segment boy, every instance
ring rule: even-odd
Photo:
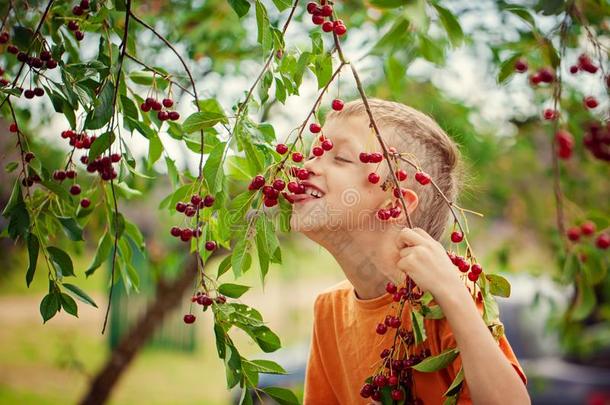
[[[381,152],[363,104],[360,100],[347,103],[342,110],[329,113],[322,133],[333,142],[334,147],[319,157],[311,155],[304,166],[310,173],[309,180],[302,182],[313,196],[294,203],[291,226],[328,250],[337,261],[348,279],[317,297],[314,307],[314,323],[311,350],[306,372],[304,405],[368,404],[373,401],[358,394],[366,377],[372,375],[379,364],[381,349],[391,347],[394,333],[375,334],[376,325],[390,312],[392,298],[384,288],[389,281],[401,286],[407,274],[423,291],[430,291],[446,317],[440,320],[425,320],[428,347],[432,357],[449,348],[458,348],[461,356],[446,368],[433,373],[413,372],[414,403],[443,404],[443,395],[462,366],[466,383],[459,397],[459,404],[530,404],[525,386],[526,378],[505,336],[496,342],[481,318],[480,312],[444,249],[438,241],[446,227],[450,212],[445,202],[436,196],[432,185],[422,186],[413,180],[414,170],[402,166],[408,173],[407,181],[400,182],[414,229],[406,227],[405,214],[382,221],[377,216],[378,209],[389,209],[397,203],[390,186],[385,192],[380,186],[388,176],[387,161],[379,164],[361,163],[360,152]],[[449,200],[455,201],[458,185],[459,153],[455,144],[429,116],[402,104],[371,98],[369,105],[386,145],[395,147],[400,152],[408,152],[438,185]],[[368,176],[372,171],[380,175],[381,181],[372,184]],[[403,312],[402,326],[411,328],[406,308]]]

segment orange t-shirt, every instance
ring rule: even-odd
[[[374,402],[369,398],[361,398],[360,391],[366,378],[371,375],[380,364],[382,350],[391,346],[394,335],[392,327],[385,335],[378,335],[375,330],[378,323],[383,323],[386,315],[391,314],[389,310],[393,298],[388,294],[369,300],[362,300],[357,297],[349,280],[345,280],[318,296],[314,305],[314,321],[312,342],[306,371],[304,401],[304,405],[367,404]],[[446,368],[432,373],[413,371],[415,396],[423,400],[424,405],[441,405],[444,400],[443,395],[462,366],[459,357]],[[430,349],[432,357],[447,349],[457,347],[456,342],[446,319],[434,320],[425,319],[425,327],[427,336],[426,347]],[[504,335],[499,341],[499,346],[525,383],[527,379]],[[472,403],[465,381],[457,403],[462,404]],[[406,309],[403,313],[402,325],[409,330],[411,323]]]

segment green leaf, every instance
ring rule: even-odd
[[[424,314],[424,318],[427,319],[442,319],[445,317],[440,305],[435,305],[433,306],[422,306],[422,311]]]
[[[455,360],[459,353],[459,351],[456,347],[451,349],[448,349],[437,355],[432,357],[427,358],[413,367],[415,370],[423,372],[434,372],[445,368]]]
[[[218,292],[228,297],[234,298],[238,298],[250,289],[250,287],[236,284],[227,283],[221,284],[218,288]]]
[[[5,172],[10,173],[16,169],[19,165],[19,163],[17,162],[9,162],[5,167]]]
[[[270,23],[266,8],[260,0],[256,0],[255,4],[257,25],[257,41],[262,47],[264,52],[267,53],[272,49],[273,42],[273,38],[270,29]]]
[[[83,231],[79,224],[78,224],[74,218],[70,217],[57,217],[69,239],[73,241],[83,241],[82,233]]]
[[[281,12],[285,10],[290,7],[291,7],[291,1],[289,0],[273,0],[273,2],[277,9]]]
[[[204,177],[208,185],[208,188],[210,192],[215,194],[221,192],[224,188],[224,180],[223,159],[226,143],[222,142],[217,145],[212,151],[206,161],[203,170]]]
[[[72,261],[69,255],[64,251],[59,248],[52,246],[48,246],[47,251],[49,254],[50,258],[59,268],[62,276],[75,276]]]
[[[408,4],[409,0],[371,0],[370,3],[375,7],[384,9],[397,8],[402,6]]]
[[[37,264],[37,260],[39,251],[39,242],[37,236],[31,233],[29,233],[27,237],[28,253],[29,258],[29,262],[28,269],[26,275],[26,283],[28,287],[29,287],[33,279],[35,272]]]
[[[287,374],[284,368],[277,363],[273,361],[267,360],[252,360],[248,362],[255,366],[256,370],[261,373],[272,374]]]
[[[190,133],[212,127],[217,124],[221,122],[226,122],[226,116],[221,113],[210,111],[203,111],[199,112],[196,112],[192,114],[183,122],[182,127],[185,132]]]
[[[89,150],[88,158],[90,162],[94,161],[96,158],[109,149],[112,144],[115,140],[115,136],[113,132],[106,132],[101,135],[95,139],[91,146]]]
[[[225,359],[225,368],[228,388],[231,388],[238,384],[241,380],[241,361],[239,353],[235,347],[231,344],[226,344],[225,348],[226,352]]]
[[[273,352],[281,348],[281,342],[278,336],[266,326],[254,328],[253,333],[249,333],[263,351],[267,353]]]
[[[426,340],[426,334],[424,324],[424,318],[420,312],[416,311],[411,311],[411,318],[414,336],[416,345],[421,343]]]
[[[94,300],[87,294],[81,289],[77,286],[72,284],[66,283],[62,283],[62,286],[66,288],[70,292],[79,300],[96,308],[98,307]]]
[[[149,148],[148,153],[147,166],[148,170],[152,170],[153,165],[161,156],[164,149],[161,141],[158,135],[156,133],[153,137],[149,139]]]
[[[452,396],[458,393],[461,388],[462,384],[464,380],[464,375],[463,368],[460,368],[459,372],[457,374],[452,383],[445,393],[444,396],[449,397],[447,396]]]
[[[438,4],[434,3],[433,4],[439,15],[440,20],[448,35],[450,41],[453,47],[457,47],[462,44],[464,36],[462,29],[458,21],[454,15],[447,9]]]
[[[484,309],[483,318],[486,324],[486,325],[490,325],[496,321],[499,317],[499,311],[497,303],[490,292],[486,289],[482,290],[483,299],[483,303]]]
[[[253,405],[252,394],[251,390],[246,388],[242,389],[242,394],[239,403],[239,405]]]
[[[515,54],[500,64],[499,72],[498,75],[497,80],[499,84],[505,83],[515,72],[515,62],[520,56],[519,54]]]
[[[571,318],[576,321],[581,321],[587,318],[595,308],[597,301],[593,288],[585,283],[583,277],[578,277],[576,284],[576,299],[571,310]]]
[[[277,387],[267,387],[262,389],[264,392],[276,401],[281,405],[298,405],[299,402],[295,394],[290,390],[285,388]]]
[[[101,237],[98,243],[96,254],[92,263],[86,271],[85,273],[87,277],[93,274],[97,268],[99,268],[109,255],[113,247],[111,238],[110,233],[106,232],[103,237]]]
[[[495,274],[486,274],[485,276],[489,282],[490,292],[492,295],[504,297],[509,298],[511,291],[511,286],[509,282],[503,277],[499,275]]]
[[[84,126],[85,129],[100,129],[109,122],[113,112],[113,102],[114,86],[110,81],[106,81],[95,102],[95,109],[87,115]]]
[[[442,65],[444,62],[444,50],[437,43],[437,42],[431,39],[423,33],[418,33],[419,43],[419,50],[423,58],[437,65]]]
[[[59,311],[60,307],[60,299],[57,293],[48,293],[42,300],[40,304],[40,312],[42,316],[44,323],[50,319]]]
[[[29,215],[23,199],[20,182],[16,180],[10,198],[2,214],[3,216],[8,217],[9,221],[8,230],[9,235],[12,239],[16,239],[19,236],[27,235],[26,234],[30,224]]]
[[[532,29],[536,30],[536,26],[534,18],[528,9],[524,7],[511,4],[509,7],[503,8],[503,11],[507,11],[517,16],[526,22]]]
[[[237,278],[247,271],[249,267],[248,263],[252,261],[247,258],[251,255],[247,252],[248,242],[247,238],[243,238],[238,240],[233,250],[231,262],[232,269],[235,276]]]
[[[228,255],[220,262],[217,274],[217,279],[231,268],[231,265],[232,255]]]
[[[65,293],[61,293],[61,305],[64,310],[68,313],[76,317],[78,317],[77,312],[77,305],[73,298],[66,294]]]
[[[215,323],[214,328],[217,352],[218,352],[219,358],[223,359],[225,358],[226,350],[225,352],[226,341],[224,329],[223,330],[222,326],[217,323]]]
[[[332,58],[329,53],[325,53],[317,56],[314,60],[314,67],[313,71],[317,79],[318,89],[322,88],[329,82],[332,75]]]
[[[246,0],[229,0],[229,3],[238,16],[240,18],[244,16],[248,13],[250,7],[250,3]]]
[[[129,78],[135,83],[140,84],[146,86],[152,86],[154,81],[156,87],[160,89],[164,89],[168,87],[169,82],[162,77],[162,76],[151,71],[146,70],[144,71],[138,71],[130,73]],[[165,70],[159,67],[154,67],[154,69],[160,71],[161,73],[168,74]]]

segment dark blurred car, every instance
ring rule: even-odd
[[[563,290],[547,279],[524,276],[508,276],[513,290],[510,299],[498,298],[500,312],[506,335],[528,378],[528,389],[533,405],[610,405],[610,347],[597,352],[587,363],[560,354],[556,337],[550,332],[544,332],[551,305],[564,305],[569,299],[572,290]],[[282,349],[267,358],[275,361],[284,367],[289,375],[276,375],[260,374],[259,387],[278,386],[290,388],[302,386],[304,379],[309,346],[308,341],[298,346]],[[235,403],[239,404],[239,393],[236,393]],[[254,404],[260,404],[257,398],[253,397]]]

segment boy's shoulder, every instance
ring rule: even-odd
[[[323,306],[332,305],[332,303],[336,303],[338,301],[344,301],[349,295],[353,290],[352,284],[346,278],[340,282],[324,290],[317,295],[315,302],[315,308],[318,309]]]

